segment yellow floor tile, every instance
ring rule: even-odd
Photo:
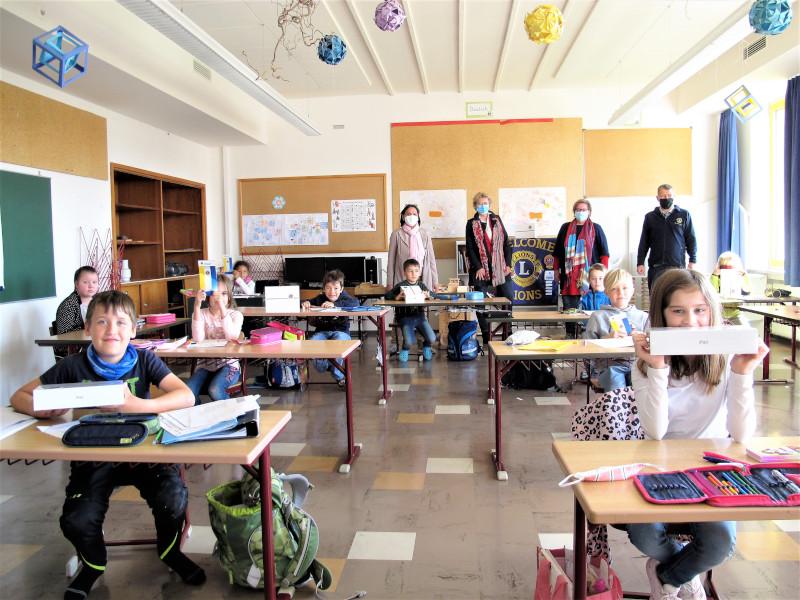
[[[329,593],[335,593],[337,589],[344,567],[347,561],[342,558],[323,558],[317,557],[317,560],[326,566],[331,571],[332,577],[332,585],[325,591]]]
[[[291,463],[287,469],[287,472],[305,472],[309,471],[324,472],[330,472],[335,471],[340,460],[338,457],[314,456],[297,456]]]
[[[379,490],[423,490],[425,479],[425,473],[393,472],[379,472],[372,486],[372,489]]]
[[[434,421],[435,415],[432,413],[398,413],[396,421],[400,423],[432,424]]]
[[[439,380],[432,378],[412,378],[412,383],[420,385],[435,385],[439,383]]]
[[[16,544],[0,544],[0,577],[4,576],[15,568],[23,563],[44,547],[40,545]]]
[[[142,498],[137,488],[130,485],[119,487],[119,489],[110,497],[111,501],[140,502],[145,502]]]
[[[737,532],[736,550],[742,557],[749,561],[800,561],[800,546],[788,535],[781,531],[768,531],[764,532]]]

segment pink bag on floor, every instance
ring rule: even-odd
[[[546,549],[539,547],[537,551],[537,577],[533,600],[573,600],[572,564],[573,553],[564,549]],[[603,560],[598,568],[589,564],[587,571],[587,583],[590,587],[586,596],[587,600],[622,600],[623,594],[621,584],[615,572]]]

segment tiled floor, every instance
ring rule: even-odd
[[[433,361],[402,368],[391,361],[391,387],[406,386],[407,392],[395,394],[384,407],[377,404],[380,371],[374,370],[375,341],[370,339],[354,360],[356,441],[363,443],[362,454],[348,475],[336,472],[346,446],[343,394],[335,385],[313,385],[306,391],[266,391],[279,399],[264,409],[291,409],[294,416],[277,441],[272,461],[277,470],[304,472],[315,485],[304,506],[319,524],[321,539],[319,555],[334,573],[334,588],[319,597],[338,600],[365,589],[367,600],[504,600],[532,598],[535,581],[535,554],[537,543],[561,545],[572,540],[572,491],[556,487],[562,474],[551,453],[551,441],[568,433],[571,413],[584,402],[585,387],[577,386],[566,395],[526,390],[504,403],[505,455],[509,481],[496,481],[488,452],[494,447],[493,406],[485,404],[486,357],[473,362],[452,363],[440,352]],[[65,561],[74,553],[57,528],[68,466],[60,463],[27,465],[0,465],[0,598],[51,600],[63,597]],[[213,486],[241,476],[239,466],[214,466],[209,469],[193,468],[188,471],[193,534],[186,548],[206,570],[209,579],[203,587],[190,589],[164,568],[151,548],[111,548],[108,571],[97,583],[90,600],[141,598],[176,599],[258,598],[258,593],[230,586],[215,557],[209,554],[213,541],[204,492]],[[796,522],[740,522],[738,551],[728,563],[714,570],[715,581],[727,599],[795,600],[800,579],[800,508]],[[756,386],[760,434],[800,434],[800,385]],[[108,538],[147,536],[153,530],[151,513],[133,489],[123,488],[113,497],[105,529]],[[643,559],[618,530],[609,532],[617,570],[627,589],[647,590]],[[779,346],[773,353],[773,364],[781,362],[787,347]],[[568,382],[573,369],[558,369],[559,382]],[[314,593],[303,589],[295,598],[313,600]],[[780,375],[797,379],[798,371],[782,371]]]

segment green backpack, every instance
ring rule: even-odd
[[[211,526],[217,540],[215,551],[231,582],[246,587],[264,589],[260,490],[259,482],[246,473],[242,480],[229,482],[211,489],[207,493]],[[272,510],[276,583],[281,589],[301,585],[312,579],[318,589],[326,590],[333,580],[330,571],[315,559],[319,545],[319,530],[313,518],[300,508],[311,485],[304,476],[277,474],[271,469]],[[290,483],[292,490],[291,496],[284,490],[284,481]]]

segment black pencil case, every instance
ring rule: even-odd
[[[158,415],[154,413],[96,413],[81,417],[78,421],[82,424],[98,424],[96,423],[110,424],[143,423],[147,428],[148,435],[156,433],[159,428]]]
[[[62,441],[65,445],[75,447],[114,447],[133,446],[142,442],[148,435],[148,428],[145,423],[137,422],[119,423],[85,422],[74,425],[63,434]]]

